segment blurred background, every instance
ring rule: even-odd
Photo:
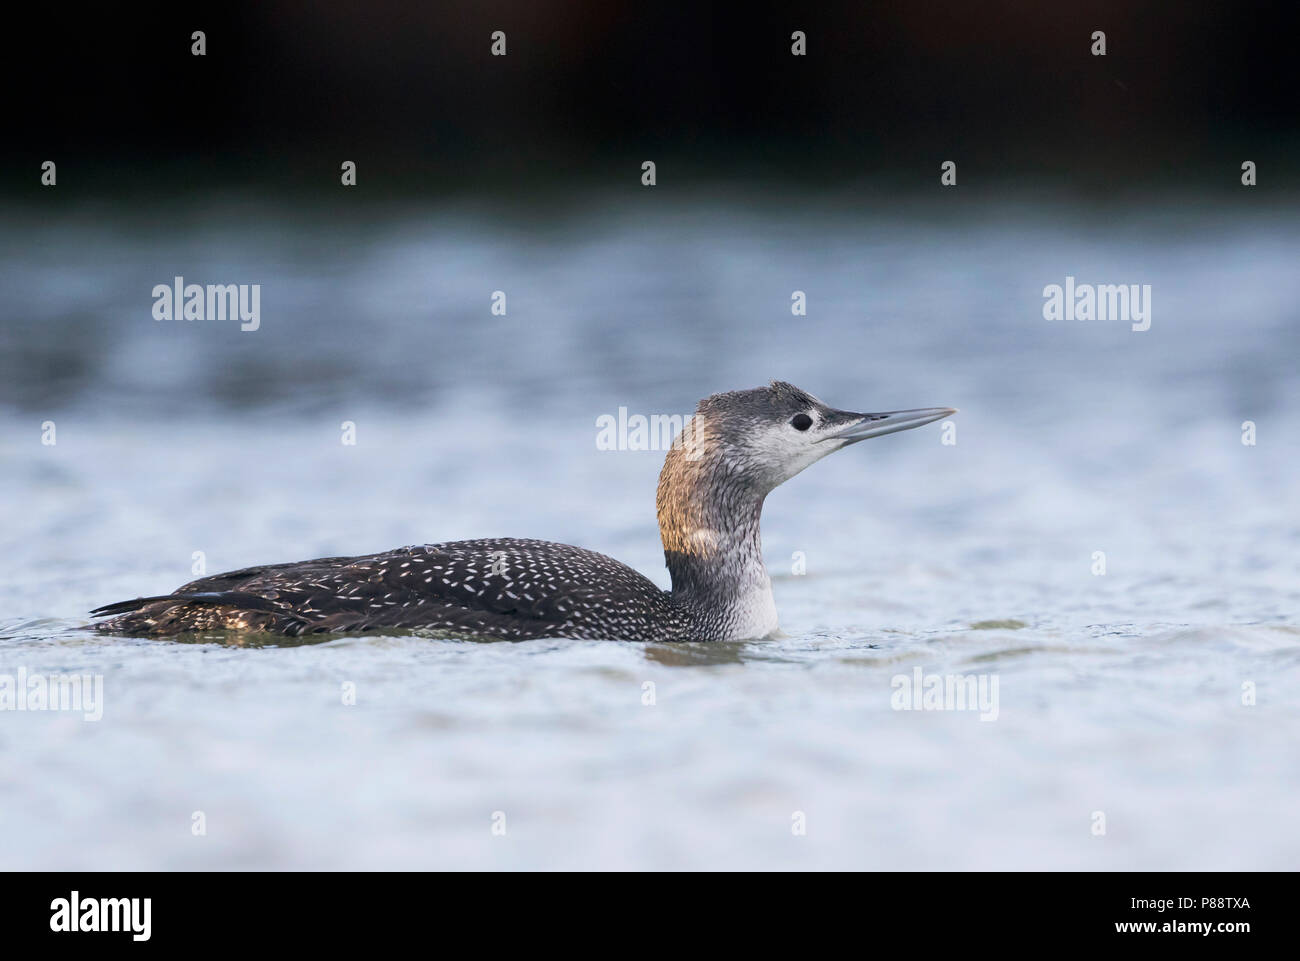
[[[645,7],[588,2],[447,2],[415,4],[378,0],[372,3],[293,3],[213,4],[131,18],[97,6],[77,11],[74,29],[10,36],[7,68],[34,88],[10,105],[8,186],[20,195],[36,193],[30,167],[55,155],[67,164],[57,197],[66,202],[104,194],[156,198],[164,186],[183,193],[241,187],[293,189],[336,206],[381,198],[495,196],[512,203],[571,205],[579,194],[603,188],[631,193],[640,184],[626,172],[653,158],[664,170],[660,194],[694,183],[796,186],[868,182],[931,192],[941,158],[959,161],[963,196],[1026,183],[1109,198],[1127,187],[1232,191],[1241,159],[1256,160],[1268,191],[1290,183],[1296,168],[1296,70],[1284,4],[1088,2],[1063,8],[1028,1],[900,3],[747,4],[743,13],[682,4]],[[336,191],[341,157],[359,162],[360,190]],[[490,56],[490,34],[507,34],[507,56]],[[807,56],[791,56],[791,32],[807,34]],[[192,31],[206,32],[208,54],[191,56]],[[1106,32],[1106,56],[1093,56],[1091,34]]]
[[[1300,722],[1300,446],[1300,243],[1295,60],[1282,6],[992,3],[749,5],[743,15],[593,3],[231,4],[146,16],[99,8],[6,41],[11,97],[0,190],[0,669],[103,674],[105,718],[0,711],[1,862],[7,868],[833,867],[838,868],[1291,868],[1299,854]],[[682,649],[557,641],[488,645],[415,637],[366,637],[279,649],[102,638],[89,630],[89,608],[241,566],[488,535],[538,536],[609,552],[667,586],[652,505],[662,451],[598,451],[595,419],[607,413],[688,414],[702,395],[784,378],[845,409],[959,406],[947,445],[938,426],[862,444],[817,466],[768,498],[764,543],[785,634],[767,642]],[[1000,719],[891,710],[891,678],[913,670],[1000,678]],[[153,287],[185,283],[261,285],[260,329],[244,332],[237,321],[153,319]],[[1151,329],[1119,320],[1045,321],[1043,288],[1078,283],[1151,285]],[[496,810],[513,825],[506,839],[489,833]],[[507,56],[490,55],[492,31],[506,32]],[[807,56],[791,56],[792,31],[807,34]],[[357,186],[340,185],[342,162],[357,164]],[[191,56],[192,31],[206,32],[206,56]],[[57,186],[41,185],[43,162],[57,163]]]

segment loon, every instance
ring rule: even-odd
[[[144,597],[99,607],[91,615],[113,617],[96,625],[103,632],[159,637],[214,630],[269,632],[286,636],[385,629],[426,629],[450,636],[516,640],[550,638],[645,641],[733,641],[767,636],[777,629],[777,614],[761,548],[760,515],[766,494],[825,456],[865,439],[922,426],[956,413],[951,407],[862,414],[833,409],[798,387],[779,381],[760,388],[719,393],[705,398],[669,449],[657,486],[657,516],[672,587],[667,593],[633,569],[605,555],[577,547],[533,539],[481,539],[409,547],[367,556],[327,558],[248,568],[201,578],[168,595]]]

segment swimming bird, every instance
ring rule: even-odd
[[[862,414],[834,409],[790,383],[774,382],[765,387],[720,393],[705,398],[667,453],[657,488],[657,515],[672,590],[665,592],[637,571],[605,555],[569,545],[530,539],[485,539],[406,547],[374,555],[328,558],[248,568],[201,578],[168,595],[138,598],[97,608],[92,615],[113,617],[97,627],[113,633],[159,637],[213,630],[270,632],[287,636],[400,628],[425,629],[454,636],[519,640],[555,637],[602,640],[661,641],[724,641],[764,637],[777,629],[777,613],[761,550],[760,517],[766,494],[825,456],[866,439],[925,425],[957,412],[945,407]]]

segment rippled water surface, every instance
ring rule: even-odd
[[[1300,413],[1300,229],[1294,212],[1014,210],[735,203],[707,198],[654,209],[615,201],[586,217],[429,209],[338,221],[237,204],[158,217],[91,210],[49,219],[14,210],[0,229],[0,459],[0,674],[72,672],[103,675],[103,720],[68,712],[0,711],[0,867],[13,868],[1294,868],[1300,859]],[[661,452],[597,450],[595,419],[606,412],[688,413],[701,395],[784,378],[850,410],[955,405],[956,444],[944,445],[939,425],[866,442],[814,466],[768,498],[763,533],[783,634],[750,643],[681,646],[565,641],[482,643],[406,635],[348,637],[296,647],[106,639],[86,629],[91,606],[178,587],[202,551],[208,571],[477,536],[532,536],[579,544],[620,557],[667,587],[652,510]],[[193,283],[262,283],[262,325],[152,320],[150,288],[180,274]],[[1066,280],[1152,284],[1152,326],[1042,320],[1042,288]],[[927,675],[982,675],[997,682],[997,713],[894,710],[892,680]],[[808,293],[808,317],[790,315],[794,289]],[[508,293],[507,316],[490,314],[492,290]],[[340,443],[343,421],[356,424],[357,445]]]

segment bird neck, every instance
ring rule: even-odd
[[[666,563],[672,579],[672,600],[694,608],[711,610],[735,624],[738,637],[758,636],[776,628],[769,575],[763,562],[760,527],[761,512],[765,494],[716,463],[707,453],[676,445],[670,450],[658,483],[657,512]]]

